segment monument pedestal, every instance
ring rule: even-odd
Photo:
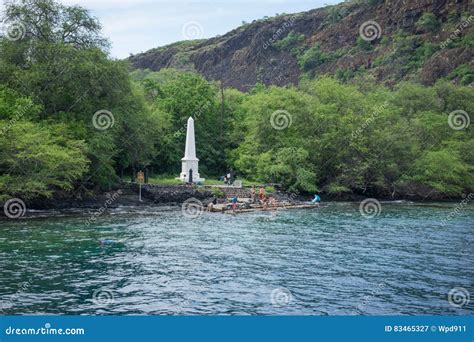
[[[179,178],[184,182],[190,182],[194,183],[203,182],[206,180],[202,178],[200,178],[198,171],[198,165],[199,159],[195,158],[196,159],[190,159],[182,158],[182,170]],[[192,177],[192,181],[190,181],[190,176]]]

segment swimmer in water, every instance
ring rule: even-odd
[[[99,243],[102,245],[109,245],[116,244],[117,242],[117,241],[109,239],[99,239]]]

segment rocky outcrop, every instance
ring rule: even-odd
[[[210,80],[222,81],[224,86],[247,90],[258,82],[270,85],[281,85],[297,84],[302,73],[298,60],[298,54],[293,50],[279,48],[275,43],[285,38],[291,31],[304,36],[299,54],[319,43],[321,50],[332,57],[323,61],[312,70],[312,74],[334,74],[338,69],[356,71],[361,69],[372,74],[380,81],[391,83],[414,77],[414,72],[407,72],[404,60],[399,63],[375,63],[399,51],[393,39],[400,32],[417,37],[423,42],[441,45],[452,35],[462,14],[472,14],[473,4],[471,0],[387,0],[383,1],[366,0],[355,3],[346,2],[336,6],[331,6],[293,15],[281,15],[277,17],[255,21],[240,27],[222,36],[202,41],[177,43],[129,57],[133,67],[157,71],[163,68],[172,67],[188,70],[195,70]],[[427,59],[415,73],[422,82],[429,84],[447,75],[460,64],[472,63],[472,46],[453,49],[447,48],[440,54]],[[372,41],[370,49],[363,49],[357,46],[361,25],[368,22],[376,22],[379,27],[379,39]],[[433,13],[439,23],[453,23],[438,30],[423,29],[416,24],[422,15],[427,12]],[[474,21],[462,30],[458,37],[471,31]],[[446,58],[450,63],[439,63],[439,58]],[[415,51],[400,51],[406,54],[415,54]]]
[[[163,204],[180,204],[189,199],[194,198],[200,200],[205,204],[210,201],[212,197],[212,193],[207,190],[185,185],[167,186],[148,184],[142,184],[142,201],[139,201],[138,195],[139,191],[138,184],[134,183],[123,183],[113,190],[106,192],[99,192],[95,193],[91,192],[72,193],[63,191],[57,193],[51,198],[39,198],[25,201],[25,209],[29,212],[36,210],[45,210],[54,209],[61,210],[73,208],[80,209],[88,209],[115,208],[125,206],[160,205]],[[0,217],[5,216],[5,212],[1,209]],[[5,203],[0,202],[2,209]]]
[[[421,69],[419,74],[420,76],[420,80],[423,84],[428,85],[433,84],[438,78],[447,76],[453,71],[453,65],[457,66],[466,63],[468,63],[471,68],[474,69],[474,46],[469,47],[443,50],[433,56]]]

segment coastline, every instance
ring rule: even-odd
[[[51,212],[51,216],[55,216],[55,213],[63,214],[69,212],[74,214],[83,211],[104,211],[108,209],[145,207],[150,208],[159,208],[179,206],[188,199],[197,199],[205,209],[214,197],[210,187],[201,187],[182,185],[175,186],[142,184],[142,197],[139,201],[138,190],[138,184],[132,183],[124,183],[108,191],[96,192],[85,192],[72,196],[69,192],[58,193],[51,198],[38,198],[31,200],[25,200],[26,211],[35,212]],[[321,192],[322,203],[358,203],[368,198],[374,199],[381,203],[409,203],[414,205],[436,203],[455,204],[464,201],[469,197],[450,198],[446,197],[436,198],[425,198],[418,196],[412,196],[392,198],[386,196],[374,197],[351,194],[339,196],[329,195]],[[267,195],[275,197],[279,206],[266,208],[256,208],[250,211],[271,211],[284,207],[289,208],[309,205],[311,198],[310,194],[297,195],[279,190]],[[229,196],[218,198],[218,205],[228,203]],[[3,209],[0,213],[0,218],[6,218]],[[31,217],[27,213],[26,217]]]
[[[13,219],[13,221],[20,220],[40,219],[73,217],[86,217],[127,214],[152,215],[164,212],[179,211],[183,210],[182,203],[173,202],[167,203],[155,203],[149,200],[145,200],[142,202],[135,201],[127,196],[123,200],[112,204],[106,207],[98,202],[79,202],[74,206],[49,207],[40,209],[34,208],[27,208],[24,215],[18,218]],[[270,213],[285,210],[321,210],[342,205],[351,205],[358,211],[360,201],[340,201],[324,201],[319,207],[310,205],[309,201],[296,204],[291,206],[281,206],[264,208],[242,209],[238,209],[235,214]],[[431,207],[452,211],[459,202],[455,201],[413,201],[403,200],[383,201],[378,202],[383,205],[414,207]],[[229,214],[234,214],[231,210],[221,211],[216,210],[207,213],[212,215]],[[12,220],[1,211],[0,214],[0,221]],[[206,204],[202,206],[202,212],[207,212]]]

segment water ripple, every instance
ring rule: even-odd
[[[247,315],[442,314],[472,314],[474,302],[459,309],[449,305],[446,294],[454,287],[464,287],[474,294],[474,258],[472,253],[474,212],[470,206],[443,227],[439,224],[453,208],[446,204],[418,205],[411,203],[383,203],[382,213],[372,220],[361,217],[356,204],[335,203],[318,210],[290,210],[232,215],[206,213],[194,220],[184,218],[178,208],[120,208],[100,217],[90,226],[85,225],[86,218],[76,211],[73,216],[44,219],[44,211],[38,219],[0,221],[0,311],[5,314],[94,314]],[[275,305],[275,294],[291,293],[283,304]],[[104,292],[112,299],[105,303],[93,295]],[[111,243],[98,243],[102,239]]]

